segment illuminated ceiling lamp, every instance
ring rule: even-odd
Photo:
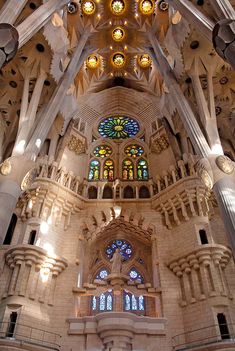
[[[112,0],[110,4],[111,10],[113,14],[118,15],[122,15],[124,13],[125,9],[126,6],[124,1],[122,0]]]
[[[114,67],[117,68],[122,68],[124,67],[126,62],[126,58],[124,54],[121,52],[117,52],[112,55],[112,61],[111,61]]]
[[[145,15],[149,15],[153,14],[155,7],[155,2],[152,0],[142,0],[139,5],[141,13]]]
[[[152,61],[149,55],[147,54],[141,54],[143,55],[139,55],[138,58],[138,63],[140,67],[145,68],[150,67],[152,63]]]
[[[98,56],[94,54],[90,54],[92,55],[89,55],[86,61],[86,64],[88,68],[94,69],[98,67],[100,63],[100,60]]]
[[[96,6],[94,2],[95,1],[90,0],[88,1],[83,1],[82,4],[82,9],[83,13],[87,15],[91,15],[95,12]]]
[[[119,42],[123,40],[125,36],[125,31],[120,27],[116,27],[112,32],[112,37],[114,41]]]

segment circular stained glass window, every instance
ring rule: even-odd
[[[83,1],[82,5],[82,9],[85,14],[88,15],[92,15],[95,11],[95,7],[96,9],[94,1],[90,0],[91,1]]]
[[[110,156],[112,153],[112,149],[107,145],[100,145],[102,146],[98,146],[93,150],[93,154],[97,157],[101,157],[102,158]]]
[[[106,276],[107,277],[109,273],[108,272],[106,269],[101,269],[96,276],[96,280],[97,279],[103,280]]]
[[[112,0],[111,3],[111,11],[116,15],[120,15],[124,12],[125,8],[125,2],[122,0]]]
[[[127,241],[118,239],[109,243],[109,244],[106,249],[106,254],[109,259],[110,259],[114,256],[113,255],[117,248],[118,249],[120,250],[120,253],[124,259],[124,260],[128,260],[132,255],[133,249],[132,251],[132,247]]]
[[[141,12],[145,15],[149,15],[153,13],[154,11],[154,5],[155,7],[154,1],[150,0],[142,0],[140,4],[140,8]]]
[[[141,156],[144,152],[143,148],[141,146],[137,145],[133,144],[135,145],[131,145],[125,148],[125,153],[127,156],[135,158]]]
[[[121,116],[119,117],[109,117],[101,121],[98,128],[98,131],[101,136],[105,138],[118,139],[124,139],[128,138],[133,137],[139,132],[139,124],[137,121],[133,119],[128,117]]]
[[[114,67],[119,68],[125,67],[124,66],[126,62],[126,59],[124,54],[121,52],[117,52],[115,53],[114,53],[112,57],[112,61],[111,61],[114,66]]]
[[[113,30],[112,35],[113,39],[118,42],[123,40],[125,36],[125,32],[121,27],[117,27]]]
[[[139,272],[134,268],[132,268],[129,272],[129,274],[130,280],[135,281],[137,280],[138,281],[142,283],[143,283],[143,278]]]

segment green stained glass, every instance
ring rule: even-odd
[[[138,180],[148,180],[149,176],[148,171],[148,166],[147,161],[143,160],[145,159],[140,159],[137,164],[137,176]]]
[[[118,116],[120,117],[109,117],[101,121],[99,125],[98,130],[101,136],[105,138],[118,139],[124,139],[128,138],[133,137],[139,132],[139,123],[135,120],[131,118],[123,116]]]
[[[101,146],[97,146],[93,151],[93,153],[96,157],[100,157],[102,158],[110,156],[112,153],[112,149],[107,145],[99,145]]]
[[[143,148],[141,146],[133,144],[133,145],[128,146],[125,148],[125,152],[128,157],[131,157],[135,158],[141,156],[144,152]]]
[[[88,178],[90,180],[99,180],[100,176],[100,162],[97,160],[92,160],[90,163],[89,169],[89,173]]]

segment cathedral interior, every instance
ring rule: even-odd
[[[235,269],[234,265],[235,239],[235,0],[0,0],[0,351],[235,351]]]

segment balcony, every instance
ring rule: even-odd
[[[173,344],[173,350],[178,351],[210,351],[219,350],[223,351],[226,349],[235,351],[235,341],[234,324],[219,324],[213,325],[198,329],[188,332],[177,335],[172,338]]]
[[[60,349],[60,341],[61,335],[41,329],[26,325],[16,322],[17,323],[11,322],[0,322],[0,350],[4,349],[5,346],[8,351],[15,350],[28,350],[30,346],[36,346],[38,351],[52,350],[59,351]]]

